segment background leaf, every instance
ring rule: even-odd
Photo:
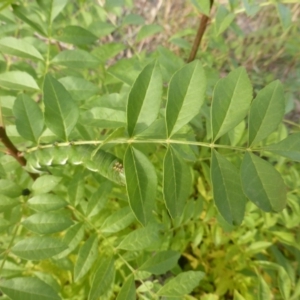
[[[157,182],[157,178],[154,167],[145,155],[141,152],[133,147],[129,146],[125,154],[124,162],[126,182],[127,190],[130,206],[138,221],[145,225],[146,225],[152,215],[152,210],[154,206],[154,202],[156,194]]]
[[[191,190],[192,182],[191,172],[189,168],[176,151],[170,146],[169,146],[165,155],[163,169],[163,193],[166,206],[172,218],[175,218],[182,215],[183,210],[185,203],[188,198],[189,194]]]
[[[213,195],[214,201],[218,209],[223,218],[230,224],[235,225],[241,225],[245,212],[246,200],[242,189],[240,177],[238,171],[232,163],[231,163],[216,151],[214,150],[212,151],[211,174],[211,178],[213,189]]]
[[[16,99],[13,108],[13,112],[16,119],[16,123],[17,129],[21,136],[24,138],[37,143],[40,136],[43,131],[44,125],[44,119],[43,114],[38,104],[25,94],[20,94]]]
[[[278,212],[285,208],[286,203],[287,191],[283,179],[279,173],[271,164],[264,160],[251,153],[246,152],[242,163],[241,170],[241,177],[243,190],[246,196],[255,204],[261,209],[267,212],[273,211]]]
[[[169,138],[171,136],[180,129],[198,114],[203,103],[206,89],[206,77],[202,66],[200,62],[197,60],[188,64],[175,73],[170,82],[168,92],[168,98],[166,108],[166,114],[167,134]]]
[[[136,298],[136,290],[134,282],[134,276],[132,275],[131,274],[123,284],[121,289],[116,299],[117,300],[121,300],[125,299],[128,300],[135,300]]]
[[[249,147],[259,142],[270,135],[272,132],[276,130],[278,126],[281,122],[285,112],[285,100],[282,86],[280,82],[277,80],[269,84],[261,90],[258,93],[251,106],[249,118]]]
[[[70,133],[76,124],[79,114],[78,108],[76,104],[64,87],[54,78],[51,75],[47,74],[45,80],[43,94],[44,92],[45,116],[46,124],[50,130],[63,140],[67,140]]]
[[[127,110],[127,127],[129,136],[133,136],[141,132],[150,126],[158,116],[161,101],[162,91],[162,83],[163,85],[160,69],[158,64],[154,62],[146,66],[137,78],[132,87],[128,97]]]
[[[221,136],[240,123],[245,117],[249,109],[252,98],[252,87],[245,69],[240,67],[230,73],[227,77],[220,79],[216,85],[214,90],[211,111],[211,116],[213,139],[215,141]]]

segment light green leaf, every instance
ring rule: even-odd
[[[125,237],[122,242],[118,245],[118,249],[121,249],[131,251],[137,251],[142,250],[152,245],[158,238],[158,226],[155,225],[157,224],[150,224],[145,227],[137,229],[131,232],[127,235]]]
[[[199,12],[208,16],[210,15],[210,0],[190,0],[190,1],[196,8]]]
[[[27,205],[32,209],[36,211],[40,211],[43,212],[48,211],[57,210],[64,207],[68,205],[68,204],[64,199],[57,195],[53,194],[40,194],[31,198],[27,201]]]
[[[285,112],[285,100],[282,86],[280,82],[277,80],[269,84],[258,93],[251,106],[249,118],[249,146],[256,144],[265,138],[269,136],[272,132],[276,130],[278,126],[281,122]]]
[[[41,234],[49,234],[59,232],[64,230],[71,226],[73,223],[72,221],[66,213],[60,212],[41,212],[34,214],[27,218],[22,222],[22,225],[29,230],[36,233]]]
[[[62,178],[51,175],[44,175],[36,179],[32,186],[32,190],[37,194],[47,193],[47,192],[51,191],[58,185]]]
[[[129,226],[135,219],[135,217],[130,207],[127,206],[118,210],[118,211],[110,215],[103,223],[101,227],[101,232],[106,233],[114,233],[122,230]]]
[[[166,113],[167,135],[170,137],[195,117],[199,112],[205,98],[206,84],[206,77],[202,66],[200,62],[197,60],[188,64],[175,73],[170,82],[168,92],[168,97],[166,107]]]
[[[55,56],[51,62],[54,64],[62,65],[73,69],[74,68],[97,68],[99,65],[99,60],[95,57],[89,53],[83,50],[79,49],[74,49],[76,50],[65,50],[61,52],[60,52]]]
[[[245,120],[242,120],[242,122],[228,132],[229,137],[231,145],[232,146],[236,146],[242,138],[246,128],[246,124]]]
[[[108,292],[110,288],[111,288],[114,281],[115,275],[114,261],[113,258],[103,257],[101,257],[95,274],[89,294],[88,300],[98,300],[100,296],[101,296]]]
[[[60,259],[65,257],[74,251],[74,250],[84,238],[84,225],[80,223],[77,223],[67,230],[67,231],[62,241],[64,243],[68,246],[68,248],[57,255],[56,254],[55,259]]]
[[[129,14],[125,16],[122,20],[122,25],[143,25],[145,23],[145,19],[141,16],[137,14]]]
[[[77,260],[74,267],[74,282],[78,282],[90,269],[96,260],[98,256],[98,242],[97,235],[95,234],[89,237],[89,238],[79,250]]]
[[[139,268],[140,271],[146,271],[151,273],[152,274],[158,275],[163,274],[175,267],[179,258],[180,258],[181,253],[176,251],[170,250],[166,250],[168,251],[162,251],[155,253],[155,255],[150,258],[140,267]]]
[[[283,29],[286,30],[292,25],[292,14],[290,9],[287,4],[278,3],[276,4],[277,8],[278,16],[279,16]]]
[[[44,119],[43,114],[38,104],[25,94],[19,94],[14,103],[13,110],[14,115],[16,119],[16,126],[18,131],[22,137],[33,142],[38,143],[38,140],[43,131],[44,125]]]
[[[235,18],[235,14],[228,11],[224,5],[220,5],[218,8],[215,19],[215,27],[216,35],[219,35],[227,29]]]
[[[282,267],[280,267],[278,271],[278,284],[280,292],[284,300],[289,300],[290,298],[291,291],[292,287],[292,284],[289,276],[285,269]]]
[[[189,271],[181,273],[174,278],[170,280],[159,290],[157,294],[160,296],[170,297],[183,296],[183,295],[191,293],[193,289],[197,286],[198,286],[199,282],[203,279],[205,275],[203,272],[197,271]]]
[[[157,178],[154,167],[145,155],[141,152],[130,146],[129,146],[125,154],[124,162],[126,182],[127,190],[129,201],[130,206],[138,221],[144,225],[148,222],[152,215],[152,211],[156,195],[157,182]]]
[[[21,202],[17,199],[13,199],[1,194],[0,192],[0,212],[4,212],[11,209],[16,206],[20,204]]]
[[[37,237],[32,237],[24,239],[18,242],[13,246],[12,251],[17,256],[27,260],[41,260],[50,258],[65,250],[68,247],[62,241],[51,237],[43,236],[35,236]]]
[[[136,38],[136,42],[139,42],[146,38],[156,34],[163,31],[163,27],[159,25],[155,24],[148,24],[150,25],[146,25],[142,26],[142,27],[138,33]]]
[[[59,79],[59,82],[62,83],[65,88],[70,94],[73,99],[77,101],[84,100],[86,100],[95,95],[98,93],[99,89],[97,86],[90,82],[82,78],[71,76],[67,76],[69,77],[64,77]]]
[[[72,25],[62,28],[58,29],[56,33],[55,31],[54,38],[56,39],[63,42],[72,44],[77,45],[86,45],[94,43],[98,38],[98,37],[83,27]]]
[[[0,76],[0,86],[1,86],[8,89],[17,90],[21,90],[36,91],[40,90],[36,82],[32,76],[25,72],[21,71],[8,71],[10,72],[1,73]]]
[[[45,78],[44,89],[45,119],[48,127],[53,133],[64,140],[67,140],[70,133],[76,124],[78,119],[79,113],[78,107],[75,102],[70,95],[63,86],[63,85],[50,75],[48,73]]]
[[[134,282],[134,276],[132,275],[130,275],[126,281],[124,283],[116,299],[117,300],[136,300],[136,290]]]
[[[65,7],[68,1],[69,0],[37,0],[38,5],[43,9],[43,11],[46,15],[49,23],[51,24],[53,21]]]
[[[169,146],[165,155],[163,169],[163,190],[164,200],[167,208],[172,218],[175,218],[182,215],[183,210],[187,199],[191,190],[192,183],[192,179],[191,172],[189,168],[177,152],[170,146]]]
[[[258,300],[261,300],[272,299],[272,296],[271,291],[268,284],[265,281],[263,277],[259,275],[258,278],[259,282],[258,289]]]
[[[5,37],[1,39],[0,40],[0,51],[3,53],[12,55],[24,58],[43,60],[44,60],[43,56],[40,53],[35,47],[28,43],[22,40],[14,38],[15,37]]]
[[[232,300],[245,300],[245,298],[236,290],[234,290],[234,299]]]
[[[245,153],[241,168],[241,177],[243,190],[246,196],[255,204],[261,209],[267,212],[273,211],[278,212],[284,209],[286,204],[286,199],[287,193],[285,185],[283,180],[280,174],[271,164],[264,160],[251,153]]]
[[[148,64],[139,75],[133,85],[130,92],[128,97],[127,110],[127,127],[129,136],[134,136],[146,129],[154,122],[158,115],[160,107],[162,92],[162,77],[159,66],[156,62]]]
[[[240,123],[245,117],[249,109],[252,98],[252,87],[246,71],[242,66],[233,71],[228,74],[228,76],[219,80],[214,89],[211,112],[212,129],[213,139],[215,141],[224,134]]]
[[[5,294],[13,300],[59,300],[61,299],[55,290],[50,286],[43,281],[37,278],[31,277],[19,277],[6,280],[0,280],[0,287],[3,293]]]
[[[2,195],[13,198],[20,196],[22,194],[22,190],[20,186],[19,186],[15,183],[9,180],[5,179],[0,179],[0,195]]]
[[[242,222],[244,216],[246,203],[246,199],[243,193],[239,173],[235,166],[216,151],[214,150],[212,151],[211,172],[211,177],[213,189],[213,195],[215,204],[223,218],[231,225],[240,225]]]
[[[286,138],[278,143],[269,145],[265,147],[265,150],[288,158],[294,161],[296,161],[300,162],[300,133],[295,133],[290,135]]]

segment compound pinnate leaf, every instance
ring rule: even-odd
[[[195,61],[185,66],[175,73],[171,80],[168,91],[168,98],[166,108],[166,116],[167,134],[169,138],[171,136],[190,121],[198,114],[203,103],[206,89],[206,79],[203,67],[199,61]]]
[[[300,162],[300,133],[296,133],[290,135],[286,138],[278,143],[269,145],[265,147],[265,151],[266,150],[276,154],[286,157],[294,161],[296,161]]]
[[[54,289],[43,281],[37,278],[31,277],[19,277],[11,279],[3,280],[3,278],[0,282],[0,287],[1,291],[9,297],[14,300],[60,300],[61,298]]]
[[[222,216],[228,223],[233,225],[237,225],[241,224],[244,216],[245,209],[246,203],[246,199],[243,193],[239,173],[235,166],[216,151],[214,149],[212,152],[211,173],[211,177],[213,188],[213,193],[214,201],[219,211]]]
[[[158,64],[154,62],[146,66],[136,79],[129,94],[127,106],[127,126],[128,132],[130,136],[136,135],[146,129],[154,122],[158,115],[160,107],[162,92],[162,77],[159,66]]]
[[[269,212],[273,211],[278,212],[285,208],[287,195],[286,187],[282,178],[280,174],[271,164],[264,160],[251,153],[245,153],[241,168],[241,178],[243,190],[245,195],[255,204],[264,211]]]
[[[134,282],[134,276],[132,275],[130,275],[123,285],[116,299],[117,300],[125,300],[123,299],[130,300],[135,300],[136,298],[136,290]]]
[[[76,103],[61,83],[51,76],[52,75],[47,74],[45,78],[44,88],[43,91],[44,95],[45,113],[45,117],[46,123],[49,129],[55,134],[63,140],[67,140],[70,133],[76,124],[79,116],[79,111]]]
[[[24,239],[20,241],[13,246],[12,251],[15,255],[28,260],[41,260],[46,259],[52,257],[65,250],[68,247],[62,241],[51,237],[43,236],[35,236],[37,237],[32,237]]]
[[[152,210],[154,206],[154,202],[156,194],[157,182],[157,178],[155,170],[153,166],[147,157],[143,153],[129,145],[125,154],[124,164],[127,190],[130,206],[138,221],[145,225],[146,225],[152,215]]]
[[[78,281],[89,271],[93,264],[96,260],[98,256],[98,239],[96,233],[95,235],[91,235],[89,238],[80,249],[78,253],[77,261],[76,261],[74,269],[74,281],[76,282]]]
[[[227,77],[220,79],[216,85],[214,90],[211,111],[212,132],[214,141],[233,128],[241,122],[245,117],[249,109],[252,98],[252,87],[246,71],[242,66],[230,73]]]
[[[101,296],[109,291],[114,281],[115,273],[114,261],[113,258],[103,257],[101,257],[98,266],[97,270],[96,270],[92,284],[89,295],[88,300],[98,300],[100,296]]]
[[[175,150],[171,147],[169,147],[165,155],[163,169],[163,191],[165,203],[168,210],[172,218],[176,218],[176,217],[181,215],[183,211],[185,203],[189,195],[190,189],[191,191],[192,179],[191,172],[186,164]]]
[[[189,294],[199,283],[203,278],[206,275],[202,272],[198,271],[189,271],[181,273],[174,278],[170,280],[159,290],[157,294],[160,296],[171,297],[182,296],[186,294]]]
[[[139,270],[144,271],[150,272],[151,273],[157,275],[163,274],[175,267],[179,258],[180,258],[180,252],[175,251],[171,250],[167,250],[165,251],[157,252],[155,255],[150,258],[140,267],[139,266]]]
[[[268,85],[260,91],[258,93],[251,106],[249,118],[249,147],[259,142],[270,135],[278,126],[281,122],[285,112],[285,100],[282,86],[280,82],[277,80]]]
[[[24,220],[22,223],[24,227],[33,232],[40,234],[49,234],[59,232],[64,230],[71,226],[73,223],[69,216],[65,213],[61,212],[40,212],[35,214],[34,214]]]
[[[1,52],[20,57],[33,59],[44,60],[43,56],[40,53],[35,47],[28,43],[22,40],[14,38],[15,37],[5,37],[1,39],[0,40],[0,48]]]
[[[22,137],[33,142],[37,143],[40,136],[43,131],[44,125],[44,119],[43,114],[38,104],[25,94],[20,94],[16,99],[13,108],[13,112],[16,119],[16,126],[19,133]]]

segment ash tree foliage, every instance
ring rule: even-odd
[[[1,234],[0,279],[1,299],[23,300],[70,299],[220,299],[230,299],[271,299],[272,295],[280,295],[281,299],[295,299],[299,293],[299,282],[288,258],[288,252],[299,257],[299,246],[292,234],[281,230],[285,219],[290,229],[298,226],[296,213],[299,208],[296,195],[288,193],[294,183],[284,170],[285,164],[300,160],[300,133],[288,133],[282,122],[286,108],[284,88],[278,79],[255,91],[245,67],[239,66],[220,78],[202,58],[188,63],[163,46],[150,53],[134,51],[132,58],[113,59],[127,47],[116,38],[124,33],[128,25],[140,28],[133,48],[142,40],[162,30],[158,25],[144,25],[143,17],[133,14],[122,16],[123,7],[133,7],[131,1],[108,1],[104,4],[92,1],[38,0],[33,1],[5,1],[0,10],[1,27],[0,32],[1,139],[6,147],[0,157],[0,224]],[[218,36],[230,26],[236,16],[223,5],[218,5],[212,35]],[[209,16],[209,1],[191,1],[199,12]],[[234,266],[236,274],[228,274],[214,247]],[[279,5],[279,16],[284,17],[283,12],[287,7]],[[116,36],[114,43],[104,39],[109,35]],[[8,138],[19,152],[16,158]],[[272,288],[267,282],[266,271],[272,279]],[[267,227],[261,232],[257,231],[262,224]],[[216,262],[209,266],[208,261],[214,258]],[[293,169],[294,178],[298,179],[297,171]]]

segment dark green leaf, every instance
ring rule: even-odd
[[[166,108],[166,113],[167,135],[170,137],[190,121],[198,114],[203,103],[206,89],[206,77],[202,66],[200,62],[197,60],[185,66],[175,73],[171,80],[168,91],[168,98]]]
[[[214,141],[233,128],[241,122],[245,117],[249,109],[252,98],[252,87],[246,71],[242,66],[232,72],[226,77],[219,80],[215,87],[214,91],[211,111],[211,115],[213,139]]]
[[[157,63],[151,63],[144,68],[135,81],[129,94],[127,106],[127,127],[129,135],[132,136],[136,135],[144,130],[150,126],[154,121],[157,117],[159,112],[161,100],[162,92],[162,78],[161,73],[159,67]]]
[[[0,212],[4,212],[11,209],[16,206],[20,204],[21,202],[17,199],[13,199],[1,194],[0,192]]]
[[[144,226],[148,222],[152,215],[152,210],[154,206],[154,201],[156,196],[157,178],[154,167],[145,155],[141,152],[130,146],[129,146],[125,154],[124,164],[125,170],[126,183],[129,201],[131,208],[139,222],[141,222]]]
[[[191,190],[192,183],[192,179],[191,172],[189,168],[176,151],[170,146],[169,146],[165,155],[163,169],[163,193],[166,206],[172,218],[175,218],[182,215],[183,210],[187,199]]]
[[[38,104],[25,94],[20,94],[15,101],[13,108],[13,112],[16,119],[16,126],[18,131],[22,137],[33,142],[37,143],[40,136],[43,131],[44,125],[44,119],[43,114]]]
[[[270,135],[274,131],[276,130],[278,126],[281,122],[285,112],[285,100],[282,86],[280,82],[277,80],[269,84],[258,93],[251,106],[249,120],[249,147],[257,143]]]
[[[95,274],[89,294],[88,300],[98,300],[100,296],[101,296],[108,292],[110,288],[111,288],[114,281],[115,273],[114,262],[113,258],[103,257],[101,257]]]
[[[246,199],[243,193],[239,173],[235,166],[217,152],[218,151],[212,150],[211,173],[211,177],[213,188],[213,197],[218,210],[222,216],[229,224],[236,225],[241,225],[244,215],[246,203]]]
[[[130,275],[126,281],[124,283],[116,299],[117,300],[136,300],[136,290],[134,282],[134,276],[132,275]]]
[[[280,174],[271,164],[264,160],[251,153],[246,152],[242,163],[241,170],[241,177],[243,190],[246,196],[255,204],[264,211],[269,212],[271,211],[278,212],[284,209],[286,204],[286,197],[287,193],[285,185],[283,180]]]
[[[151,273],[157,275],[163,274],[175,267],[179,258],[180,258],[181,253],[176,251],[170,250],[166,250],[168,251],[163,251],[155,253],[155,255],[150,258],[140,267],[139,266],[139,270],[144,271],[150,272]]]
[[[12,248],[12,252],[19,257],[23,258],[27,260],[41,260],[50,258],[65,250],[68,247],[62,241],[51,237],[41,236],[35,236],[37,237],[32,237],[24,239],[16,243]]]
[[[45,79],[44,88],[45,117],[46,123],[49,129],[59,137],[63,139],[63,140],[67,140],[70,133],[76,124],[79,114],[78,108],[76,104],[69,94],[60,82],[59,82],[54,78],[51,75],[47,74]]]
[[[6,280],[0,280],[0,287],[3,293],[10,297],[10,299],[15,300],[59,300],[61,299],[55,290],[50,286],[43,281],[37,278],[31,277],[19,277]]]

